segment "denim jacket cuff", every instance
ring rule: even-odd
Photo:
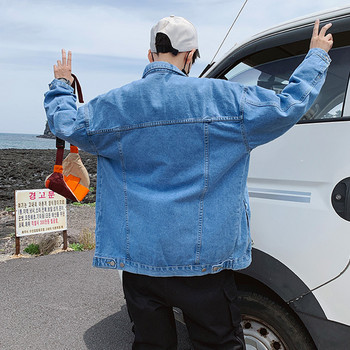
[[[54,79],[49,85],[49,89],[52,90],[57,87],[62,87],[67,89],[68,90],[72,92],[74,91],[72,87],[64,82],[60,80],[56,79]]]
[[[310,49],[307,55],[307,57],[313,54],[315,54],[317,55],[324,61],[329,65],[331,63],[331,59],[327,52],[324,50],[320,48],[314,48]]]

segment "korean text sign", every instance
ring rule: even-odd
[[[48,189],[37,189],[35,190],[23,190],[15,191],[16,228],[16,236],[18,237],[36,234],[67,230],[67,224],[66,198]]]

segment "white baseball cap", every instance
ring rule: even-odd
[[[190,51],[194,49],[198,49],[198,41],[197,32],[193,24],[182,17],[172,15],[162,19],[151,29],[150,46],[151,52],[157,52],[155,44],[156,38],[157,33],[162,33],[168,36],[170,40],[172,47],[180,52],[185,52]],[[198,55],[199,58],[199,52]]]

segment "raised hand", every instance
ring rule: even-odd
[[[326,51],[327,52],[332,48],[333,44],[333,38],[331,33],[330,35],[330,33],[326,35],[327,30],[332,26],[332,23],[329,23],[322,27],[320,31],[319,30],[319,25],[320,21],[316,20],[314,25],[313,32],[310,44],[310,49],[313,48],[320,48]]]
[[[71,69],[72,55],[71,51],[68,51],[68,60],[66,57],[66,52],[63,48],[62,51],[62,61],[58,60],[57,61],[57,65],[53,65],[54,71],[54,76],[56,79],[60,78],[64,78],[71,82],[72,83],[74,79],[71,74]]]

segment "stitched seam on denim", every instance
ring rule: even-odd
[[[177,71],[168,67],[162,66],[158,67],[153,67],[148,70],[143,74],[142,78],[144,78],[148,75],[154,72],[165,71],[166,71],[182,76],[187,77],[186,75],[181,72],[177,72]]]
[[[187,118],[189,119],[173,120],[166,120],[160,121],[148,122],[132,125],[128,125],[119,127],[103,129],[99,130],[91,131],[88,132],[89,135],[104,133],[112,132],[116,132],[129,131],[137,129],[153,127],[164,126],[168,126],[182,124],[208,123],[208,119],[202,119]],[[210,118],[211,122],[234,121],[236,122],[241,120],[243,116],[234,116],[218,117]]]
[[[90,144],[92,149],[94,150],[97,155],[99,154],[96,146],[89,134],[88,131],[90,127],[89,119],[88,114],[88,105],[86,105],[82,107],[84,112],[84,122],[87,136],[89,144]]]
[[[237,212],[240,216],[242,213],[242,204],[244,200],[244,196],[247,180],[246,176],[244,174],[246,173],[246,169],[249,165],[249,157],[250,156],[246,157],[244,166],[241,175],[239,183],[239,202],[240,206],[238,209],[237,207]],[[238,230],[240,226],[241,221],[240,219],[236,221],[236,225],[234,228],[234,232],[238,232]],[[234,255],[236,246],[233,246],[231,251],[230,256]]]
[[[314,87],[320,79],[320,77],[324,74],[319,72],[317,75],[310,84],[310,88],[306,91],[305,91],[304,95],[301,96],[300,99],[293,103],[292,103],[285,109],[280,108],[280,105],[276,103],[256,103],[247,99],[246,102],[252,105],[260,107],[265,107],[272,106],[278,109],[283,112],[285,112],[289,110],[292,107],[303,102],[310,93]]]
[[[244,121],[242,120],[240,124],[242,137],[248,153],[251,151],[251,148],[248,141],[245,128]]]
[[[195,263],[199,265],[200,259],[200,255],[202,242],[203,226],[203,221],[204,199],[206,192],[207,194],[209,179],[209,122],[204,124],[204,187],[200,198],[199,205],[199,220],[197,237],[196,254]]]
[[[331,59],[325,55],[323,55],[320,53],[318,52],[320,51],[314,51],[313,54],[317,55],[319,57],[327,64],[327,67],[324,67],[323,71],[328,68],[328,66],[331,62]]]
[[[126,255],[129,259],[130,257],[130,232],[129,225],[128,208],[127,187],[126,175],[126,171],[122,148],[121,142],[120,133],[116,134],[118,144],[118,148],[121,164],[122,170],[123,186],[124,198],[126,227],[125,226],[126,232]]]
[[[103,211],[101,210],[101,206],[102,200],[101,202],[102,197],[102,193],[101,189],[102,187],[103,177],[99,175],[100,170],[101,166],[99,163],[101,162],[100,157],[99,155],[97,158],[97,184],[96,203],[96,221],[98,222],[102,222],[102,215]],[[100,242],[100,237],[101,235],[96,234],[96,248],[99,246]]]
[[[245,87],[242,94],[240,105],[240,112],[242,116],[241,126],[241,130],[242,136],[247,150],[249,153],[252,149],[249,144],[248,136],[247,133],[244,122],[244,109],[245,97],[247,90],[247,88]]]
[[[182,269],[186,270],[191,269],[197,270],[204,267],[209,268],[216,266],[221,266],[225,269],[228,265],[233,266],[241,263],[245,263],[246,261],[250,261],[251,257],[246,251],[244,255],[238,258],[229,258],[223,261],[215,263],[208,263],[197,265],[190,264],[188,265],[176,265],[158,266],[154,266],[145,264],[138,262],[133,261],[129,258],[125,259],[121,258],[113,258],[94,256],[94,260],[102,263],[106,263],[102,260],[112,260],[118,262],[123,262],[131,266],[136,266],[142,268],[158,271],[156,270],[170,271],[176,269]]]
[[[72,87],[69,85],[57,79],[54,79],[51,83],[51,85],[54,85],[62,87],[71,92],[73,92],[74,91]]]

